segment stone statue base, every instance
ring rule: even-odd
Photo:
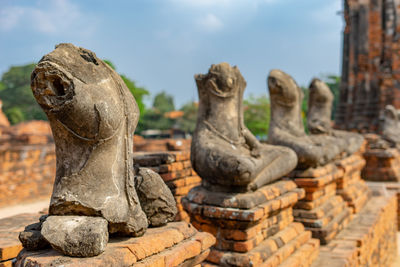
[[[311,238],[311,233],[305,230],[303,225],[293,221],[292,208],[297,201],[304,196],[304,190],[300,189],[291,181],[279,181],[262,187],[254,192],[244,193],[233,193],[211,192],[201,186],[193,188],[186,197],[182,199],[182,204],[190,215],[192,224],[199,230],[211,233],[218,239],[212,249],[203,266],[213,266],[217,265],[228,266],[277,266],[283,263],[298,267],[300,262],[305,266],[309,266],[313,260],[317,257],[319,249],[319,241]]]
[[[361,172],[365,165],[365,160],[361,156],[357,155],[352,155],[335,163],[337,167],[343,170],[343,176],[336,181],[337,187],[337,194],[343,197],[343,199],[347,202],[348,206],[352,208],[354,213],[358,213],[364,206],[367,201],[371,196],[371,192],[368,187],[364,180],[361,179]]]
[[[307,230],[311,230],[313,238],[318,238],[322,244],[327,244],[349,223],[352,217],[352,211],[348,206],[341,196],[336,195],[336,181],[343,177],[343,170],[336,167],[334,163],[323,166],[299,171],[294,171],[289,175],[297,185],[305,190],[305,198],[297,202],[293,209],[294,221],[303,223]]]
[[[185,222],[174,222],[162,227],[153,228],[149,228],[142,237],[132,238],[111,238],[104,253],[94,257],[86,258],[80,258],[64,256],[56,251],[51,249],[30,252],[24,249],[19,255],[15,266],[38,266],[42,267],[63,265],[64,267],[89,266],[138,266],[142,267],[161,266],[195,266],[199,264],[208,256],[210,247],[215,243],[215,239],[211,234],[198,232],[193,226]]]
[[[369,149],[364,152],[363,156],[366,161],[366,167],[362,171],[362,175],[363,179],[370,181],[393,182],[400,182],[400,153],[398,149],[394,148],[389,148],[387,149]]]

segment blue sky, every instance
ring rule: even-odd
[[[38,61],[45,54],[51,51],[58,42],[70,42],[94,51],[98,57],[111,60],[117,67],[117,71],[126,75],[150,91],[153,95],[164,90],[173,96],[178,107],[186,102],[197,99],[197,91],[193,77],[195,73],[206,73],[210,65],[224,61],[238,66],[247,82],[246,96],[267,94],[266,77],[270,69],[279,68],[292,75],[300,85],[307,85],[314,76],[340,73],[341,43],[343,20],[338,11],[342,10],[342,0],[124,0],[103,1],[95,0],[54,0],[50,1],[38,0],[0,0],[0,73],[4,73],[11,65],[17,65]]]

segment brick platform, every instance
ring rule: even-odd
[[[135,135],[134,140],[134,147],[133,147],[135,152],[157,152],[155,153],[162,151],[185,151],[190,150],[191,143],[191,139],[172,139],[168,138],[164,139],[145,139],[142,137]]]
[[[289,176],[297,185],[305,190],[305,198],[296,203],[293,210],[294,220],[303,224],[307,230],[311,230],[313,238],[318,238],[322,244],[327,244],[348,224],[352,217],[352,210],[348,208],[346,203],[341,196],[336,195],[336,191],[337,181],[343,177],[344,170],[332,163],[321,167],[304,170],[294,170]]]
[[[182,198],[182,204],[190,215],[192,224],[199,230],[211,233],[217,238],[217,242],[213,247],[204,266],[213,266],[217,265],[230,266],[258,266],[262,265],[269,266],[290,266],[301,260],[307,267],[306,262],[310,263],[318,255],[319,241],[311,238],[311,233],[305,230],[303,225],[293,221],[292,207],[300,198],[304,197],[304,190],[300,189],[291,181],[279,181],[272,184],[265,186],[254,192],[238,194],[231,193],[211,192],[200,186],[192,189],[186,198]],[[307,261],[303,259],[306,255]]]
[[[160,174],[160,175],[170,189],[176,201],[178,212],[175,221],[179,221],[183,220],[189,222],[190,220],[189,215],[183,209],[181,202],[181,198],[187,195],[190,190],[201,183],[201,179],[191,167],[190,156],[190,151],[165,152],[135,152],[134,157],[134,162],[142,167],[147,167]]]
[[[337,194],[343,197],[343,199],[347,202],[348,206],[352,208],[354,214],[355,213],[359,212],[363,207],[369,198],[371,194],[369,189],[364,180],[361,179],[361,172],[365,165],[365,160],[359,155],[353,155],[336,162],[336,166],[343,171],[343,176],[339,178],[336,182],[337,186]]]
[[[368,186],[372,188],[375,188],[375,190],[379,190],[384,194],[388,192],[389,192],[396,195],[397,197],[397,219],[398,231],[400,231],[400,182],[367,182]]]
[[[21,214],[14,216],[6,218],[0,220],[0,267],[11,267],[13,262],[19,253],[22,249],[22,245],[18,238],[19,232],[24,230],[25,226],[37,222],[42,214],[33,213],[35,214]]]
[[[387,149],[369,149],[364,152],[363,156],[366,161],[366,165],[362,171],[362,177],[364,180],[373,181],[384,182],[382,181],[400,182],[400,153],[397,149],[393,148]]]
[[[165,266],[195,266],[201,263],[209,254],[209,248],[215,243],[215,238],[211,235],[207,233],[198,232],[193,226],[185,222],[174,222],[162,227],[148,229],[144,236],[135,238],[111,238],[104,253],[100,254],[99,256],[87,258],[77,258],[64,256],[51,249],[39,251],[31,252],[23,250],[18,257],[16,266],[36,266],[40,267],[51,266],[77,267],[98,266],[135,266],[142,267]]]
[[[385,267],[390,266],[397,254],[396,236],[397,232],[396,222],[397,204],[397,199],[392,193],[388,196],[375,196],[371,198],[363,209],[358,213],[347,227],[343,230],[326,246],[321,246],[321,252],[316,260],[311,267],[329,266],[335,267],[356,266],[380,266]]]

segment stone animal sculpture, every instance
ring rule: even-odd
[[[341,142],[336,143],[349,155],[350,155],[359,150],[363,143],[364,139],[362,135],[355,133],[333,129],[331,120],[332,108],[334,97],[327,84],[320,80],[315,78],[310,84],[309,89],[308,111],[307,116],[307,124],[309,132],[313,134],[329,135],[338,138]]]
[[[279,70],[272,70],[269,74],[267,81],[270,95],[271,107],[271,118],[268,136],[268,141],[270,144],[286,146],[294,150],[298,157],[298,168],[302,169],[326,164],[339,156],[342,152],[338,145],[339,139],[330,136],[316,135],[307,135],[304,128],[301,111],[301,106],[304,94],[301,89],[291,76]]]
[[[44,220],[42,225],[28,228],[20,236],[22,243],[29,243],[29,237],[38,236],[38,231],[53,248],[71,256],[92,256],[102,253],[108,241],[108,233],[126,236],[142,236],[149,225],[158,227],[174,219],[176,212],[175,202],[171,193],[159,175],[148,169],[134,167],[132,158],[133,136],[139,117],[139,110],[134,98],[118,74],[91,51],[68,44],[59,44],[56,49],[42,58],[31,75],[31,85],[34,96],[48,117],[52,130],[56,147],[56,176],[49,209],[49,216]]]
[[[394,106],[390,105],[387,105],[384,110],[382,116],[379,126],[379,132],[380,132],[383,139],[384,140],[389,143],[390,148],[391,147],[400,147],[400,115],[399,110],[396,110]]]
[[[202,179],[203,186],[212,190],[224,192],[243,192],[255,190],[278,179],[292,170],[297,164],[296,154],[290,149],[283,147],[261,144],[256,138],[246,127],[243,120],[243,108],[242,99],[246,83],[238,68],[231,67],[227,62],[211,66],[208,73],[195,75],[196,82],[200,101],[196,128],[193,136],[191,148],[191,161],[194,169]]]

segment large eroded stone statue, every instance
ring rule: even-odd
[[[350,155],[359,150],[364,140],[362,135],[355,133],[333,129],[332,126],[331,116],[334,97],[328,86],[322,81],[315,78],[312,81],[309,87],[309,97],[308,104],[307,123],[308,129],[311,134],[318,134],[329,135],[342,140],[338,145],[342,145],[342,147],[347,154]]]
[[[279,70],[272,70],[269,74],[267,81],[270,95],[271,105],[271,118],[268,136],[268,142],[272,144],[286,146],[294,150],[298,157],[298,168],[303,168],[314,167],[328,163],[337,157],[343,151],[339,148],[343,145],[337,146],[341,141],[338,139],[330,136],[316,135],[306,135],[302,119],[301,108],[303,97],[303,92],[291,76]]]
[[[149,224],[155,226],[163,225],[172,220],[176,213],[175,202],[171,193],[160,177],[149,169],[139,168],[134,169],[132,157],[134,131],[138,122],[139,112],[135,99],[117,73],[90,51],[70,44],[59,44],[54,51],[44,56],[33,71],[31,84],[34,96],[47,115],[51,125],[56,147],[56,176],[49,211],[49,217],[36,230],[56,249],[70,256],[93,256],[102,252],[108,240],[108,233],[129,236],[140,236],[145,232]],[[28,240],[31,234],[24,233],[20,241]]]
[[[226,192],[243,192],[256,189],[278,179],[292,170],[297,164],[296,154],[290,149],[283,147],[261,144],[244,124],[242,98],[246,83],[238,68],[231,67],[227,62],[211,66],[208,73],[195,75],[200,102],[196,129],[193,136],[191,150],[191,158],[192,166],[203,180],[203,186],[212,190]]]

